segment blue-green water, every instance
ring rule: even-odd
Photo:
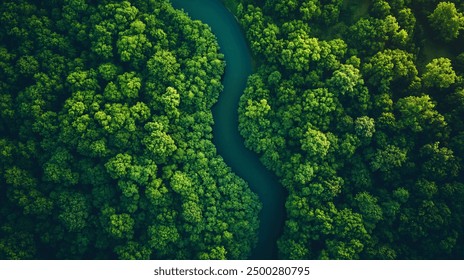
[[[216,36],[222,52],[225,56],[226,66],[223,82],[224,89],[213,109],[213,113],[215,124],[213,128],[213,140],[218,152],[237,175],[247,181],[253,191],[257,193],[263,205],[260,215],[260,226],[257,245],[252,254],[251,259],[277,259],[277,240],[282,233],[285,213],[284,205],[286,197],[284,189],[279,183],[278,178],[264,167],[256,154],[245,148],[244,141],[238,130],[238,106],[240,97],[244,90],[248,76],[252,73],[252,62],[251,55],[244,36],[237,21],[219,0],[171,0],[175,8],[181,8],[189,14],[191,18],[200,20],[209,25]]]

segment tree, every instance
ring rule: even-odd
[[[417,76],[418,72],[414,63],[412,54],[411,54],[399,49],[386,49],[386,50],[376,53],[364,67],[364,72],[370,78],[366,79],[373,88],[377,88],[381,92],[390,92],[391,84],[400,82],[409,85],[414,79]]]
[[[132,100],[138,98],[139,94],[139,91],[141,87],[141,78],[137,76],[138,75],[134,72],[127,72],[123,74],[118,76],[118,83],[122,96],[123,100],[127,102]]]
[[[313,159],[321,159],[326,156],[330,146],[330,143],[327,138],[325,134],[320,131],[316,130],[312,128],[308,128],[304,135],[304,137],[301,141],[301,149],[306,152],[307,156]]]
[[[349,31],[350,36],[347,38],[347,42],[349,43],[362,53],[373,54],[380,51],[380,50],[384,49],[387,37],[385,29],[383,27],[383,23],[381,20],[372,18],[360,18],[354,25],[350,26]]]
[[[425,71],[422,77],[423,82],[426,87],[433,87],[442,89],[444,88],[448,88],[456,82],[457,76],[451,65],[451,60],[447,58],[440,57],[432,60],[431,62],[426,65]]]
[[[115,248],[115,252],[118,256],[118,259],[127,260],[148,260],[150,259],[151,251],[150,249],[138,243],[133,241],[130,241],[123,245],[118,246]]]
[[[149,226],[148,231],[149,245],[158,252],[162,255],[168,255],[171,244],[177,242],[180,236],[175,226],[171,225],[170,226],[160,225]]]
[[[429,20],[432,26],[442,38],[446,41],[451,41],[459,36],[460,31],[464,28],[464,17],[463,13],[459,12],[456,8],[455,4],[451,2],[439,2],[434,11],[428,17]]]
[[[308,21],[314,18],[315,18],[319,17],[321,13],[321,9],[319,3],[319,1],[313,0],[305,0],[301,5],[299,10],[302,16],[302,19]]]
[[[15,228],[10,225],[4,225],[0,230],[1,234],[0,243],[0,258],[5,259],[12,260],[16,260],[33,259],[37,251],[34,240],[33,235],[24,231],[19,232],[15,230]]]
[[[391,8],[388,2],[381,0],[375,0],[373,4],[371,10],[372,8],[372,12],[376,17],[380,18],[383,18],[391,14]]]
[[[128,154],[117,154],[116,156],[108,160],[109,161],[105,164],[105,168],[112,178],[117,179],[124,178],[128,173],[131,166],[132,158],[132,156]]]
[[[154,123],[148,123],[144,128],[150,133],[146,137],[141,140],[143,144],[156,162],[159,163],[164,163],[168,158],[177,148],[174,141],[170,135],[163,131],[159,129],[158,124]]]
[[[173,83],[175,79],[176,79],[174,75],[179,72],[180,66],[177,61],[177,58],[170,51],[166,50],[160,50],[155,53],[147,62],[147,69],[151,79],[157,84],[154,86],[155,91],[151,92],[147,92],[148,95],[154,95],[158,92],[164,91],[167,86],[174,86]]]
[[[351,93],[352,94],[356,89],[358,85],[362,85],[364,82],[361,75],[359,70],[352,65],[348,64],[342,64],[339,69],[336,70],[331,78],[327,82],[330,86],[330,90],[335,93],[339,93],[339,94],[343,95]]]
[[[355,120],[355,131],[357,136],[365,141],[369,141],[371,139],[375,132],[375,123],[374,119],[367,116],[363,116],[358,118]]]
[[[116,238],[125,238],[130,240],[132,238],[133,234],[134,221],[130,216],[129,214],[124,213],[122,214],[114,214],[109,217],[108,231],[110,235]]]
[[[453,151],[446,147],[440,147],[440,142],[436,142],[432,144],[427,144],[423,147],[421,149],[420,153],[423,161],[424,161],[423,167],[423,172],[426,178],[433,180],[441,181],[446,179],[455,178],[459,174],[460,166],[457,159],[454,155]]]
[[[386,173],[390,172],[395,168],[401,167],[407,159],[407,155],[405,151],[396,146],[392,145],[388,145],[385,149],[378,150],[373,156],[371,163],[371,167],[373,171],[379,170]]]
[[[362,251],[369,236],[363,224],[361,215],[357,213],[353,213],[350,209],[343,209],[339,211],[332,209],[334,217],[334,232],[336,232],[337,236],[326,241],[326,249],[322,251],[321,256],[322,259],[357,259]]]
[[[78,183],[78,179],[79,175],[75,172],[73,172],[72,168],[73,156],[65,149],[61,148],[57,148],[55,152],[51,158],[44,164],[43,169],[44,175],[43,179],[50,182],[59,183],[65,186],[75,185]]]
[[[131,62],[136,68],[141,67],[145,60],[145,55],[152,48],[152,44],[149,40],[144,33],[146,25],[140,20],[136,20],[130,24],[130,28],[129,29],[119,33],[120,36],[116,44],[121,61],[126,62]]]
[[[20,207],[25,215],[34,215],[38,216],[50,214],[53,208],[53,202],[40,191],[37,187],[37,181],[26,171],[15,166],[12,167],[7,169],[6,168],[4,176],[6,183],[9,187],[7,190],[7,195],[11,203]]]
[[[87,225],[89,214],[90,209],[87,201],[84,195],[80,193],[76,192],[61,192],[58,196],[56,203],[60,209],[60,213],[58,214],[58,218],[68,232],[81,232]]]
[[[297,29],[292,31],[288,35],[287,44],[284,44],[280,57],[280,61],[281,65],[287,69],[292,70],[298,71],[309,70],[311,64],[320,60],[321,58],[322,49],[317,38],[311,37],[305,32],[301,29]]]
[[[35,57],[28,55],[27,55],[20,57],[16,64],[17,69],[20,74],[26,77],[31,77],[36,73],[38,72],[39,68],[39,64]]]
[[[322,129],[327,129],[331,119],[333,113],[337,108],[336,99],[333,93],[326,88],[317,88],[315,89],[305,90],[302,94],[302,101],[301,99],[302,107],[302,111],[301,118],[306,122]],[[297,115],[293,113],[293,118]],[[287,113],[291,113],[291,111]]]
[[[415,30],[416,24],[416,18],[414,14],[410,8],[402,8],[398,13],[397,20],[401,27],[407,32],[409,36],[413,36]]]
[[[366,192],[356,194],[354,199],[357,207],[362,216],[365,227],[368,232],[372,232],[375,228],[376,224],[383,218],[382,208],[377,203],[378,199]]]
[[[398,121],[399,127],[417,133],[428,131],[428,132],[439,133],[443,133],[443,130],[447,125],[443,116],[435,110],[435,106],[428,94],[420,97],[412,96],[399,99],[394,108],[399,112]]]

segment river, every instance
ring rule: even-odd
[[[253,192],[257,193],[263,206],[259,216],[260,224],[258,235],[258,243],[249,259],[277,259],[277,240],[282,233],[284,224],[286,192],[275,175],[265,168],[259,160],[259,157],[244,146],[244,140],[238,132],[238,106],[240,97],[245,89],[247,78],[252,72],[252,58],[243,33],[236,19],[226,8],[220,0],[171,0],[174,7],[184,9],[191,18],[200,20],[209,25],[216,36],[221,50],[225,57],[226,67],[223,82],[224,89],[213,109],[214,124],[213,131],[213,140],[218,152],[237,175],[245,180],[249,185]]]

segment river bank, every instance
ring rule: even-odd
[[[248,76],[253,72],[252,57],[241,28],[233,14],[228,10],[220,0],[191,0],[187,1],[177,0],[172,0],[174,8],[183,8],[193,19],[197,19],[209,25],[216,36],[226,62],[226,69],[223,78],[224,89],[220,96],[218,101],[213,107],[214,126],[213,131],[213,140],[218,152],[237,175],[245,180],[253,191],[258,195],[262,204],[262,209],[260,213],[260,227],[258,235],[258,243],[250,258],[255,259],[277,259],[277,239],[282,235],[285,213],[285,202],[286,194],[284,188],[280,185],[277,177],[263,166],[256,154],[247,149],[244,145],[244,140],[238,130],[238,104],[245,87]]]

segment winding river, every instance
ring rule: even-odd
[[[238,130],[238,106],[240,97],[244,90],[248,76],[252,73],[252,61],[250,52],[243,33],[236,19],[226,8],[220,0],[171,0],[174,7],[181,9],[188,13],[191,18],[200,20],[209,25],[216,36],[222,52],[225,56],[226,66],[223,82],[224,89],[213,109],[213,115],[215,123],[213,129],[213,140],[218,152],[237,175],[247,181],[252,190],[257,193],[263,206],[259,216],[260,222],[260,227],[258,235],[258,243],[250,258],[255,259],[277,259],[277,240],[282,234],[285,210],[284,206],[286,195],[284,188],[280,185],[277,177],[263,166],[256,154],[245,148],[244,141]]]

